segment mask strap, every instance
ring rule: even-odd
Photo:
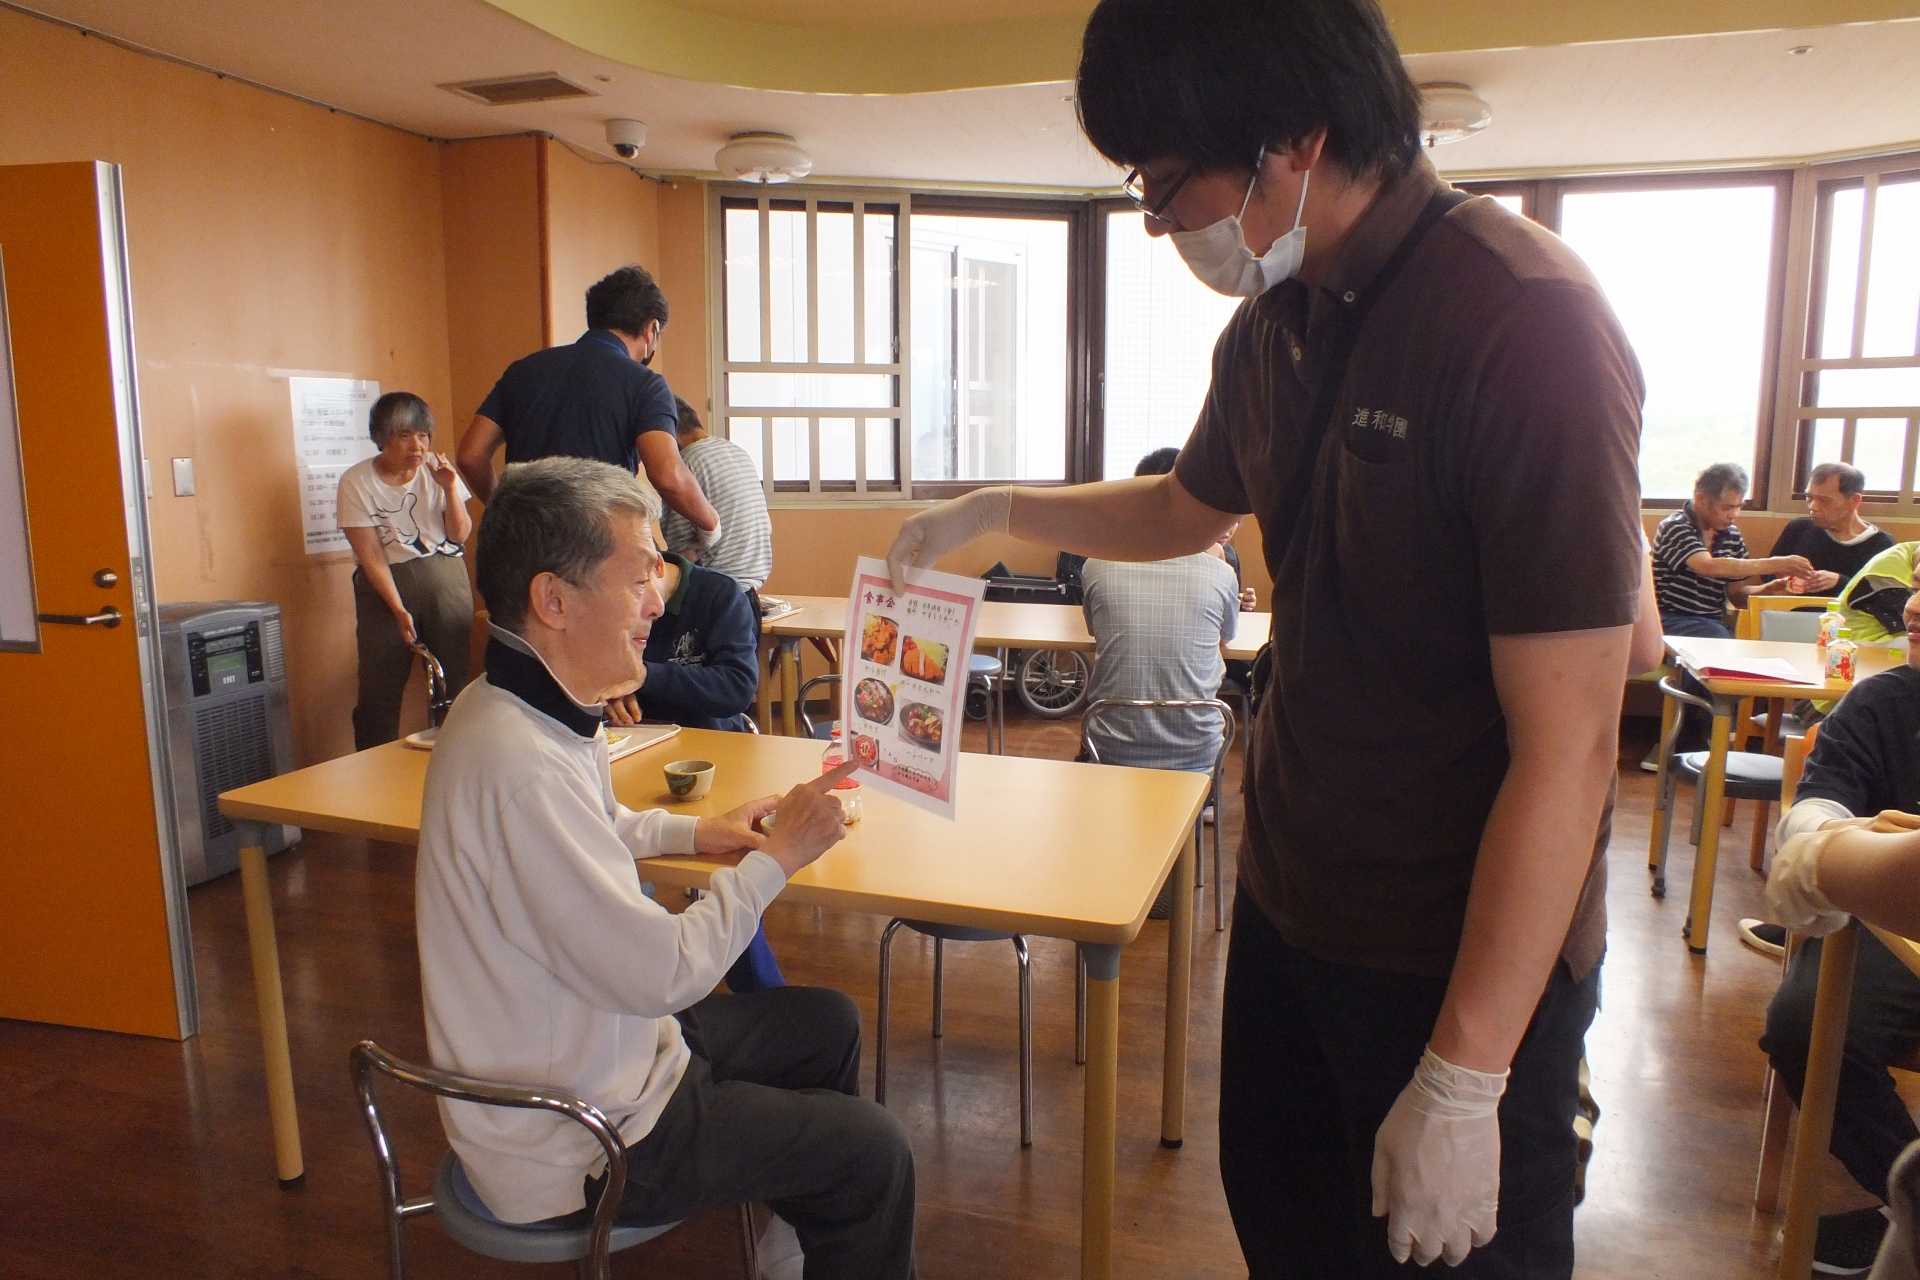
[[[1244,220],[1245,213],[1250,204],[1251,196],[1258,182],[1261,167],[1267,153],[1265,148],[1263,147],[1258,158],[1240,209],[1236,216],[1236,220]]]
[[[1309,170],[1303,171],[1302,182],[1302,191],[1296,213],[1294,226],[1297,230],[1302,224],[1311,171]]]

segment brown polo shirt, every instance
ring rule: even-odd
[[[1209,395],[1176,469],[1183,486],[1209,506],[1259,518],[1273,582],[1273,681],[1251,739],[1239,883],[1291,943],[1336,962],[1414,973],[1445,975],[1454,961],[1482,830],[1509,764],[1506,727],[1491,675],[1490,636],[1630,625],[1635,615],[1642,558],[1637,463],[1643,383],[1633,352],[1590,272],[1558,238],[1486,198],[1466,201],[1435,224],[1370,308],[1327,424],[1308,422],[1329,343],[1442,184],[1425,159],[1385,188],[1339,249],[1323,289],[1291,280],[1242,305],[1218,340]],[[1605,839],[1611,800],[1563,955],[1581,976],[1598,961],[1604,945]]]

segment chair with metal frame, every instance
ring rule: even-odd
[[[408,1218],[434,1212],[449,1236],[474,1253],[505,1261],[540,1263],[575,1261],[582,1280],[609,1280],[609,1255],[664,1235],[679,1223],[642,1226],[618,1225],[616,1215],[628,1173],[626,1150],[616,1129],[601,1110],[577,1096],[552,1088],[507,1085],[434,1069],[398,1059],[369,1039],[350,1050],[350,1070],[377,1164],[389,1245],[389,1267],[392,1280],[405,1280],[403,1225]],[[602,1195],[588,1225],[513,1224],[497,1220],[475,1191],[456,1155],[447,1151],[438,1165],[431,1196],[404,1197],[398,1165],[376,1097],[377,1074],[440,1097],[475,1104],[548,1111],[565,1117],[587,1129],[607,1156],[607,1173]],[[752,1277],[757,1269],[749,1205],[740,1205],[743,1274]]]
[[[825,740],[830,736],[831,724],[816,725],[807,710],[809,693],[816,688],[841,685],[843,678],[839,673],[826,673],[809,679],[800,685],[795,700],[797,722],[803,737]]]
[[[1218,711],[1222,718],[1222,741],[1211,768],[1208,806],[1214,809],[1212,849],[1215,927],[1218,932],[1224,930],[1224,912],[1219,804],[1224,767],[1237,735],[1237,719],[1231,707],[1221,699],[1132,699],[1098,698],[1087,706],[1082,723],[1082,749],[1088,761],[1101,763],[1092,736],[1094,726],[1109,716],[1122,711],[1188,711],[1208,708]],[[1204,824],[1203,818],[1195,821],[1195,883],[1197,888],[1205,888],[1205,874],[1199,854]]]
[[[1678,777],[1684,775],[1695,784],[1695,800],[1691,839],[1697,846],[1700,838],[1705,798],[1704,780],[1710,753],[1706,750],[1679,752],[1675,749],[1683,718],[1679,707],[1692,705],[1712,714],[1711,702],[1682,688],[1676,676],[1661,679],[1658,684],[1667,701],[1663,715],[1663,730],[1659,748],[1658,790],[1649,862],[1652,896],[1663,899],[1666,889],[1665,870]],[[1730,750],[1725,755],[1724,796],[1729,799],[1769,800],[1779,794],[1782,778],[1781,757]]]

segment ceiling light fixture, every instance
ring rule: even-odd
[[[735,134],[715,155],[715,165],[727,178],[762,184],[775,184],[805,177],[813,170],[813,161],[791,136],[775,132],[751,131]]]
[[[1486,128],[1492,120],[1492,108],[1467,85],[1454,82],[1435,82],[1418,85],[1421,96],[1421,138],[1423,145],[1429,148],[1462,140]]]

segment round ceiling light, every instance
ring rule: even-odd
[[[1493,117],[1490,106],[1466,85],[1452,82],[1438,82],[1418,85],[1421,96],[1421,138],[1423,145],[1429,148],[1465,139],[1487,127]]]
[[[813,161],[791,136],[775,132],[754,131],[736,134],[716,153],[715,162],[719,171],[730,179],[766,184],[780,183],[805,177],[812,171]]]

